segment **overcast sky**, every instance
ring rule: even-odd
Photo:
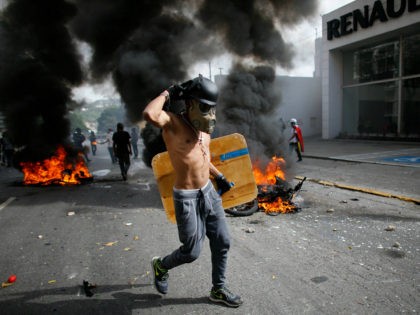
[[[355,0],[318,0],[319,4],[319,9],[318,14],[314,16],[311,20],[306,20],[292,28],[282,30],[282,35],[286,42],[292,42],[295,46],[296,54],[293,61],[294,69],[286,70],[279,68],[276,70],[278,75],[299,76],[312,76],[314,69],[315,39],[322,36],[322,18],[321,16],[349,3]],[[228,56],[221,56],[223,57],[211,61],[211,75],[220,74],[227,74],[230,66],[230,62]],[[201,65],[197,65],[192,71],[192,75],[194,76],[194,72],[200,72],[209,78],[210,71],[209,63]]]
[[[317,16],[315,16],[313,20],[307,20],[303,22],[294,29],[286,30],[283,34],[286,40],[295,44],[296,46],[297,54],[294,59],[294,63],[295,67],[289,71],[278,69],[277,71],[279,75],[300,76],[312,76],[314,69],[315,39],[322,36],[322,18],[321,16],[347,4],[355,0],[318,0],[319,4],[319,11]]]

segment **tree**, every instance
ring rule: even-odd
[[[98,133],[106,133],[109,128],[111,128],[115,129],[118,122],[123,122],[125,119],[125,112],[123,108],[124,107],[118,106],[120,107],[110,107],[105,109],[99,117],[98,120]]]

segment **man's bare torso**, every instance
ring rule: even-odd
[[[209,149],[210,139],[210,135],[203,132],[196,131],[178,116],[172,113],[168,113],[171,119],[171,124],[167,127],[163,128],[163,137],[172,163],[175,170],[175,180],[174,187],[178,189],[197,189],[206,185],[209,179],[209,170],[210,154]]]

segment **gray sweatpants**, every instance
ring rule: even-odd
[[[225,275],[227,260],[227,255],[230,245],[230,238],[221,199],[210,181],[202,189],[186,190],[179,190],[174,188],[173,195],[179,238],[183,245],[162,259],[162,267],[168,270],[185,263],[191,263],[199,257],[205,237],[209,237],[212,263],[212,279],[213,287],[218,288],[223,287],[225,283]]]

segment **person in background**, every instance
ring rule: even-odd
[[[3,161],[6,166],[6,167],[10,167],[13,165],[14,147],[10,136],[8,131],[4,131],[2,135],[2,137],[0,141],[1,145],[2,155]]]
[[[151,262],[153,270],[155,287],[162,294],[166,294],[168,290],[168,284],[169,270],[186,263],[191,263],[199,257],[206,235],[209,239],[212,267],[212,287],[209,298],[212,302],[223,303],[231,307],[239,307],[242,303],[241,297],[231,292],[225,285],[225,276],[228,252],[230,247],[230,237],[221,198],[210,180],[210,174],[214,177],[221,194],[229,190],[232,186],[210,161],[210,135],[214,129],[216,121],[216,103],[218,95],[217,86],[210,80],[201,76],[194,79],[172,87],[164,91],[147,105],[143,113],[145,120],[162,129],[162,134],[175,174],[175,180],[173,188],[173,196],[179,239],[182,245],[170,254],[163,257],[154,257]],[[173,101],[181,100],[185,102],[186,108],[185,112],[178,114],[163,110],[165,104],[168,100]]]
[[[76,128],[74,133],[73,134],[73,142],[76,149],[84,154],[84,156],[87,162],[90,162],[90,159],[88,158],[87,149],[84,148],[83,143],[86,139],[86,138],[82,133],[80,128]]]
[[[97,145],[97,141],[96,136],[94,132],[95,131],[91,131],[89,137],[90,142],[91,146],[92,155],[94,156],[96,155]]]
[[[137,128],[133,127],[132,129],[131,127],[131,143],[133,151],[134,157],[134,159],[137,159],[138,157],[138,141],[139,137]]]
[[[117,160],[114,154],[113,143],[112,136],[113,138],[113,129],[111,128],[109,128],[107,133],[106,136],[105,141],[101,142],[101,144],[107,144],[107,148],[111,159],[112,164],[115,164]]]
[[[127,179],[127,175],[130,164],[130,156],[132,152],[130,137],[129,133],[126,131],[124,131],[124,127],[122,123],[117,123],[117,131],[114,133],[112,138],[113,142],[113,146],[114,154],[118,159],[122,177],[124,181]]]
[[[298,157],[298,162],[302,161],[302,156],[301,152],[304,152],[304,146],[302,133],[300,128],[297,123],[297,121],[294,117],[290,120],[291,130],[291,136],[289,139],[289,144],[290,152],[295,151]]]

